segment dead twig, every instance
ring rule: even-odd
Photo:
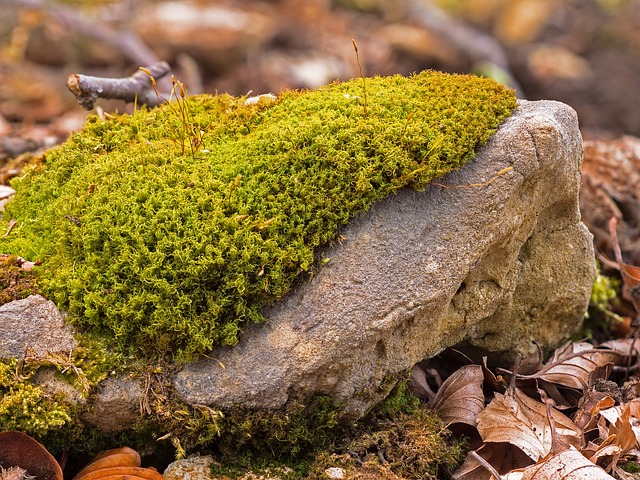
[[[68,77],[67,86],[75,96],[79,104],[88,110],[93,109],[98,98],[122,100],[129,103],[135,102],[139,105],[146,105],[152,107],[159,105],[161,98],[153,88],[150,75],[157,79],[163,77],[169,73],[171,69],[167,62],[158,62],[142,71],[138,71],[129,77],[123,78],[116,78],[96,77],[79,74],[73,74]]]

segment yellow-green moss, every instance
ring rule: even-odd
[[[71,405],[65,402],[62,397],[47,394],[43,389],[30,383],[27,376],[20,375],[17,370],[19,361],[13,359],[0,361],[0,425],[2,430],[18,430],[40,438],[53,430],[58,430],[71,422]]]
[[[587,338],[591,338],[600,334],[604,334],[608,336],[625,323],[624,319],[613,311],[613,306],[617,303],[620,286],[620,282],[614,278],[603,275],[599,265],[597,265],[597,274],[591,291],[589,307],[585,315],[585,319],[582,328],[572,337],[577,340]]]
[[[244,99],[225,95],[193,97],[187,100],[189,129],[174,108],[164,107],[106,120],[91,117],[84,129],[62,146],[45,154],[12,185],[18,191],[4,218],[20,222],[7,238],[0,239],[0,251],[44,262],[40,270],[45,293],[68,312],[76,324],[115,339],[121,351],[136,349],[148,356],[170,354],[184,359],[220,344],[234,345],[247,322],[263,322],[262,307],[284,296],[298,276],[312,267],[315,248],[334,239],[339,226],[348,222],[356,213],[366,211],[372,203],[405,187],[423,189],[429,181],[465,164],[517,105],[512,91],[490,80],[477,77],[426,72],[409,77],[378,77],[366,79],[366,109],[364,103],[362,79],[334,84],[311,91],[283,93],[276,101],[247,105]]]
[[[396,414],[393,419],[380,421],[352,440],[342,453],[338,451],[331,453],[326,451],[317,456],[305,478],[312,479],[327,478],[323,473],[328,467],[338,467],[344,470],[347,478],[367,480],[382,480],[387,479],[402,480],[448,478],[461,462],[465,446],[462,442],[453,440],[443,423],[434,412],[423,406],[410,414]]]

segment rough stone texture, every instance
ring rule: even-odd
[[[214,462],[212,457],[209,454],[204,456],[198,456],[177,460],[169,465],[163,473],[164,480],[208,480],[212,478],[210,468]]]
[[[211,468],[216,463],[209,454],[204,456],[195,456],[178,460],[168,465],[163,474],[164,480],[217,480],[230,478],[224,475],[212,475]],[[247,472],[239,477],[233,477],[237,480],[282,480],[292,478],[293,470],[288,467],[272,467],[261,471],[260,473]]]
[[[84,422],[91,424],[108,433],[117,433],[131,427],[140,416],[140,402],[143,395],[143,391],[139,381],[132,378],[118,377],[108,379],[101,383],[98,393],[92,402],[92,409],[81,417]]]
[[[70,352],[76,347],[77,343],[69,326],[65,324],[64,317],[57,308],[54,303],[39,295],[32,295],[27,298],[11,302],[0,306],[0,358],[21,358],[26,354],[43,357],[49,352]]]
[[[544,347],[553,347],[575,331],[583,318],[595,273],[591,235],[581,221],[577,202],[583,146],[575,112],[561,102],[524,102],[480,151],[476,159],[442,181],[449,186],[483,184],[466,188],[445,188],[432,183],[424,192],[404,191],[376,205],[341,231],[345,240],[324,252],[332,260],[312,278],[267,311],[268,324],[249,326],[237,347],[216,349],[208,359],[188,365],[173,378],[176,391],[186,402],[222,408],[242,405],[251,408],[278,408],[295,399],[304,401],[317,394],[326,394],[345,405],[347,415],[356,418],[385,396],[394,383],[387,380],[418,362],[462,341],[493,351],[530,351],[534,339]]]

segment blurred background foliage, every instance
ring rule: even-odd
[[[452,72],[471,72],[491,76],[516,88],[520,98],[561,100],[577,109],[585,137],[609,138],[625,134],[640,135],[640,0],[334,0],[189,0],[185,1],[131,0],[90,1],[82,0],[1,0],[0,5],[0,116],[4,121],[0,134],[21,123],[50,125],[55,136],[81,125],[82,114],[63,85],[71,72],[121,77],[158,60],[167,60],[192,93],[220,91],[235,94],[278,92],[285,88],[307,88],[360,76],[351,40],[356,39],[366,75],[407,74],[429,68]],[[102,108],[124,110],[124,106],[105,102]]]

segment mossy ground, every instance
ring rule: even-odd
[[[272,442],[266,449],[262,442],[259,449],[248,450],[254,454],[246,457],[238,453],[248,449],[239,449],[219,457],[213,472],[215,478],[248,478],[245,473],[249,471],[259,475],[276,469],[278,478],[305,479],[311,480],[327,478],[324,472],[327,468],[338,467],[345,471],[347,478],[366,480],[401,480],[435,478],[441,479],[448,478],[461,462],[465,446],[463,441],[452,439],[444,424],[438,419],[437,415],[419,402],[408,389],[406,381],[401,381],[388,398],[358,424],[349,426],[342,424],[298,420],[299,427],[307,423],[315,427],[304,431],[318,436],[314,442],[309,436],[306,442],[300,442],[304,449],[293,452],[285,442]],[[287,430],[269,438],[292,439],[291,430]],[[319,411],[336,413],[326,403]]]
[[[16,255],[0,255],[0,305],[16,300],[23,299],[30,295],[38,292],[37,279],[34,270],[28,271],[22,268],[20,258]]]
[[[83,130],[62,146],[45,154],[14,183],[17,193],[4,218],[19,220],[9,236],[0,239],[0,251],[44,262],[39,271],[45,293],[69,313],[74,324],[114,338],[119,349],[150,357],[168,356],[186,359],[220,344],[234,345],[247,322],[263,322],[262,308],[285,295],[299,276],[313,266],[315,249],[335,238],[338,229],[357,213],[366,211],[372,203],[405,187],[422,189],[429,181],[465,164],[517,105],[512,91],[490,80],[477,77],[426,72],[409,77],[366,78],[366,101],[362,79],[334,84],[311,91],[283,93],[276,101],[247,105],[244,99],[222,95],[188,98],[179,111],[170,106],[104,120],[92,117]]]

